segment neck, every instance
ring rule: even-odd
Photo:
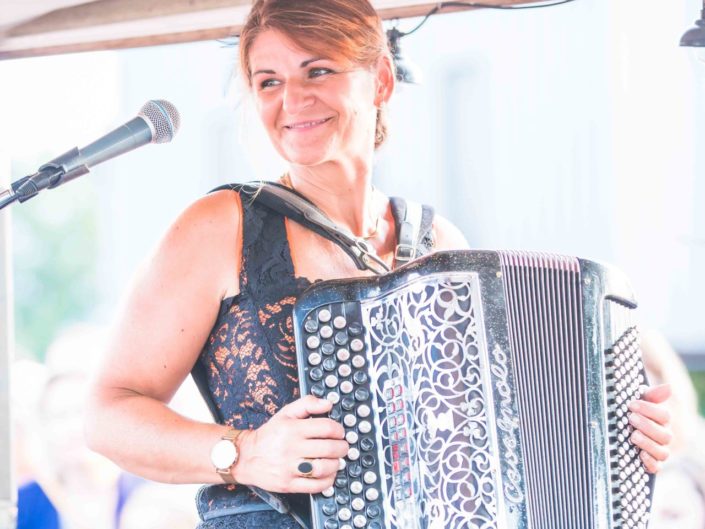
[[[371,182],[371,164],[359,163],[345,167],[340,164],[320,166],[314,168],[295,166],[290,167],[289,176],[291,185],[315,204],[336,224],[347,229],[356,236],[361,237],[368,236],[376,231],[378,220],[383,213],[382,206],[376,198]]]

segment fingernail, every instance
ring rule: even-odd
[[[634,444],[638,444],[643,438],[643,434],[639,431],[635,431],[630,437],[630,441]]]
[[[634,413],[633,413],[629,415],[628,420],[631,425],[635,427],[639,425],[641,420],[640,416]]]
[[[633,400],[635,401],[631,401],[628,405],[628,408],[633,411],[638,411],[641,406],[641,405],[640,401],[637,400]]]

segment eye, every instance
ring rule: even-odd
[[[270,78],[262,80],[259,84],[259,88],[262,89],[270,88],[271,87],[279,85],[279,81],[275,79]]]
[[[314,67],[309,70],[309,77],[312,78],[320,77],[328,74],[335,73],[331,69],[323,67]]]

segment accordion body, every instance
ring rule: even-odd
[[[635,304],[626,278],[616,270],[591,261],[554,255],[518,252],[456,251],[432,254],[389,274],[371,278],[325,281],[313,285],[299,298],[293,313],[302,395],[313,394],[333,401],[330,417],[343,423],[350,449],[331,489],[311,497],[313,529],[595,529],[646,528],[653,480],[644,470],[630,440],[627,403],[638,397],[646,381],[633,320]]]

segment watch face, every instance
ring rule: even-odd
[[[231,441],[223,439],[214,445],[211,454],[211,460],[214,466],[218,469],[227,469],[233,465],[237,458],[237,450],[235,446]]]

